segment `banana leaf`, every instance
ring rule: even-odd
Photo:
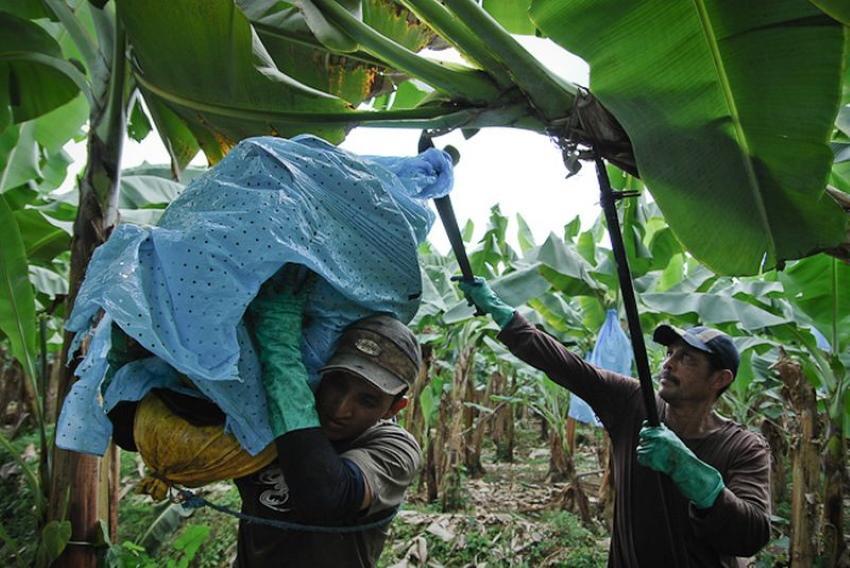
[[[143,3],[122,0],[117,3],[118,11],[133,49],[136,77],[146,99],[157,101],[182,118],[209,158],[215,161],[237,142],[247,137],[266,134],[287,137],[308,131],[333,142],[340,142],[344,135],[344,117],[329,126],[317,120],[298,120],[303,113],[342,113],[351,107],[341,99],[305,85],[283,73],[277,68],[243,13],[229,0],[191,0],[176,2],[161,0]]]
[[[0,298],[0,330],[9,338],[12,355],[18,360],[27,376],[32,380],[35,376],[36,330],[36,316],[33,289],[28,279],[27,259],[26,253],[17,222],[3,195],[0,193],[0,240],[3,244],[0,248]]]
[[[59,44],[42,28],[35,23],[0,10],[0,132],[11,122],[18,123],[33,119],[67,103],[79,93],[80,87],[75,81],[83,76],[74,66],[64,60]]]
[[[404,81],[406,77],[397,74],[367,53],[360,51],[342,54],[331,51],[316,38],[299,10],[285,3],[267,0],[263,2],[238,1],[239,6],[252,23],[264,45],[280,70],[304,84],[334,95],[356,105],[381,93],[392,90],[394,82]],[[429,27],[389,0],[365,0],[361,5],[362,21],[380,33],[414,52],[430,46],[437,40],[437,36]]]
[[[631,138],[640,174],[679,239],[695,257],[721,274],[752,274],[835,245],[845,238],[846,215],[823,195],[832,157],[828,144],[840,98],[845,32],[841,25],[811,4],[797,0],[708,0],[701,2],[590,0],[533,0],[530,17],[545,34],[591,64],[591,91],[617,118]]]
[[[784,287],[787,299],[804,313],[811,318],[814,324],[830,343],[834,352],[838,353],[844,351],[850,344],[850,266],[833,258],[821,254],[798,261],[784,271],[779,273],[779,278]]]

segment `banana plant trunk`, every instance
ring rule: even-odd
[[[467,439],[465,443],[465,463],[467,474],[473,477],[481,477],[485,472],[481,459],[481,450],[484,437],[491,424],[492,414],[483,414],[480,410],[467,406],[470,411],[470,424],[464,431]],[[480,400],[474,385],[474,381],[471,376],[467,383],[467,392],[466,401],[477,401],[481,406],[489,406],[492,396],[492,375],[487,384],[486,388]]]
[[[788,426],[784,417],[780,417],[776,420],[765,418],[760,428],[762,434],[767,441],[771,451],[771,467],[770,476],[772,508],[776,510],[777,505],[785,500],[786,491],[788,445],[786,434]]]
[[[433,503],[437,501],[439,494],[438,490],[437,471],[437,465],[438,461],[436,444],[432,442],[427,447],[425,451],[425,463],[420,480],[419,493],[424,494],[426,502]]]
[[[506,401],[496,409],[491,432],[491,438],[495,446],[496,460],[506,462],[514,462],[514,406]],[[492,375],[491,381],[494,396],[503,396],[512,390],[512,383],[508,385],[508,380],[505,374],[501,372],[497,372]]]
[[[431,346],[426,344],[421,346],[422,362],[418,374],[409,394],[409,398],[411,403],[405,422],[406,429],[411,433],[422,448],[426,448],[428,441],[428,433],[426,429],[428,422],[424,414],[421,401],[421,394],[428,384],[430,379],[431,361],[433,350]]]
[[[603,431],[603,443],[600,452],[602,459],[603,472],[598,493],[599,509],[608,527],[609,531],[613,530],[613,515],[615,495],[614,482],[613,447],[607,431]]]
[[[783,351],[776,365],[776,369],[783,383],[782,395],[794,410],[797,422],[791,445],[791,467],[793,483],[791,497],[791,511],[789,556],[791,568],[812,566],[816,557],[816,531],[818,483],[820,466],[819,451],[817,442],[818,430],[817,404],[815,390],[807,380],[799,363],[790,359]]]
[[[464,469],[464,427],[465,421],[464,398],[474,355],[474,346],[461,347],[455,366],[451,394],[446,404],[441,405],[441,418],[439,426],[439,435],[435,441],[441,446],[441,458],[439,462],[437,479],[442,510],[446,512],[460,510],[463,506],[463,493],[462,489]]]
[[[549,481],[555,483],[567,481],[571,476],[575,474],[575,469],[572,457],[565,446],[565,435],[561,428],[556,425],[550,425],[548,432],[549,458],[549,468],[548,475]]]
[[[821,522],[823,538],[823,549],[822,558],[824,566],[833,566],[846,565],[846,544],[843,533],[843,490],[846,474],[846,441],[843,435],[843,405],[835,417],[830,416],[823,457],[823,468],[825,479],[823,496],[823,510]]]
[[[550,465],[549,478],[551,482],[568,481],[559,498],[561,508],[578,515],[585,525],[590,525],[592,521],[589,499],[583,489],[575,467],[574,454],[565,446],[566,438],[564,430],[560,425],[551,425],[550,430]]]
[[[128,79],[124,54],[125,38],[118,25],[109,87],[100,105],[92,109],[87,149],[88,161],[79,183],[79,203],[71,243],[71,261],[66,314],[70,314],[95,248],[104,242],[118,221],[118,198],[120,178],[120,161],[126,124],[126,95]],[[116,470],[109,459],[117,459],[117,452],[108,451],[105,459],[54,448],[49,515],[50,520],[60,519],[66,514],[72,525],[71,541],[54,565],[63,568],[95,568],[103,540],[99,520],[117,520],[117,502],[109,498],[110,477]],[[69,365],[62,367],[58,387],[57,409],[61,406],[75,379],[75,371],[80,359],[76,354]],[[61,361],[67,361],[73,335],[65,333]]]
[[[58,400],[58,387],[62,371],[64,367],[62,359],[62,352],[58,351],[53,357],[50,367],[49,377],[47,386],[43,396],[45,400],[45,405],[44,418],[46,423],[55,423],[58,416],[58,410],[57,406]]]
[[[422,473],[419,478],[417,490],[420,495],[428,495],[429,485],[429,472],[434,475],[433,461],[434,451],[431,447],[432,441],[429,430],[429,420],[426,419],[424,409],[422,408],[421,395],[430,380],[432,350],[431,345],[421,345],[422,362],[416,379],[409,395],[410,406],[405,417],[404,425],[415,439],[422,449],[425,457],[425,462]]]

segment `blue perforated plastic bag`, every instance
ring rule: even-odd
[[[180,373],[187,375],[199,392],[217,404],[227,416],[226,427],[252,455],[272,441],[257,359],[241,317],[262,283],[288,262],[303,264],[322,277],[308,300],[302,354],[313,384],[318,370],[329,357],[341,330],[352,322],[375,312],[389,313],[406,323],[416,314],[422,286],[415,248],[424,240],[435,218],[425,200],[447,194],[452,187],[452,159],[442,151],[431,149],[414,158],[359,157],[311,136],[300,136],[290,140],[266,137],[243,140],[213,169],[194,180],[165,211],[157,227],[119,225],[106,243],[95,251],[66,329],[81,337],[93,332],[92,347],[77,371],[79,378],[66,399],[57,427],[57,444],[60,448],[102,455],[112,432],[106,413],[120,400],[140,400],[151,388],[164,387],[194,392],[181,384]],[[102,393],[112,321],[155,356],[120,367]],[[102,308],[106,316],[92,331],[92,321]]]
[[[609,309],[596,341],[594,348],[587,360],[594,366],[625,375],[630,375],[632,366],[633,356],[632,346],[629,339],[620,326],[617,310]],[[578,421],[598,426],[602,424],[587,403],[577,396],[573,395],[570,400],[570,406],[568,416]]]

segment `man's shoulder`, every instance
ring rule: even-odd
[[[388,444],[412,449],[417,453],[421,452],[421,448],[415,438],[406,430],[391,420],[380,420],[374,425],[366,430],[352,442],[351,448],[362,448],[374,445],[383,445]]]
[[[730,419],[724,419],[725,423],[720,430],[724,445],[731,446],[736,451],[744,451],[769,452],[769,446],[765,438],[759,433],[752,430],[741,424]]]

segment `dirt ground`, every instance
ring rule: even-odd
[[[417,566],[602,566],[606,565],[607,531],[597,520],[583,526],[577,516],[562,510],[561,503],[566,484],[547,481],[548,451],[541,447],[518,452],[514,463],[494,463],[485,452],[485,473],[482,478],[464,479],[465,497],[464,510],[457,513],[441,513],[428,506],[416,495],[412,496],[391,527],[391,536],[381,560],[382,565],[397,568]],[[601,478],[595,458],[586,452],[579,459],[582,488],[588,493],[592,511],[598,506],[596,496]]]

